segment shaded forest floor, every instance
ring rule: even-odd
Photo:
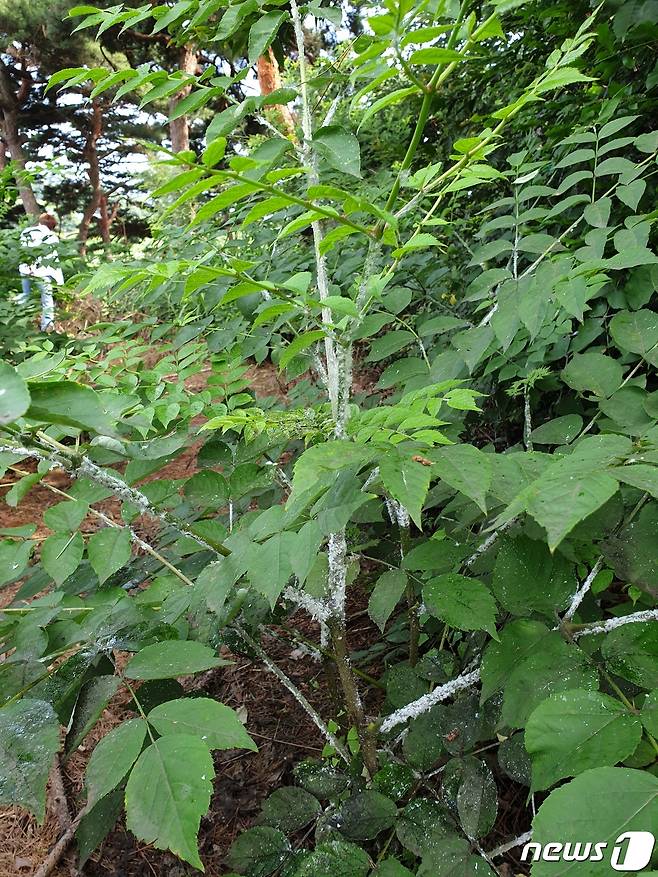
[[[224,862],[229,847],[238,834],[253,823],[265,798],[277,788],[292,782],[292,768],[301,759],[320,756],[324,743],[315,725],[296,701],[262,665],[227,652],[222,655],[235,663],[182,682],[194,695],[213,697],[237,710],[260,749],[257,753],[236,750],[215,753],[216,782],[210,809],[202,821],[199,837],[200,852],[208,877],[220,877],[230,871]],[[122,816],[115,828],[80,871],[74,846],[51,873],[51,877],[143,877],[178,877],[198,873],[169,854],[141,844],[124,828]],[[33,874],[61,834],[67,815],[57,795],[57,783],[50,779],[45,823],[40,827],[34,817],[19,808],[0,807],[0,877]],[[61,767],[67,809],[73,817],[83,805],[84,770],[95,744],[114,727],[133,715],[127,693],[121,690],[111,701],[100,720],[81,745]],[[280,638],[270,635],[264,644],[269,654],[322,714],[334,713],[322,665],[297,656],[296,644],[282,632]],[[6,505],[2,498],[21,474],[7,472],[0,488],[0,527],[13,527],[29,523],[38,525],[34,538],[38,543],[51,533],[42,521],[45,510],[63,499],[43,484],[35,486],[15,509]],[[253,367],[246,376],[256,396],[284,396],[285,391],[272,365]],[[198,441],[152,478],[188,478],[195,473]],[[366,647],[373,635],[367,614],[362,612],[363,606],[354,606],[356,617],[352,645]],[[132,525],[140,537],[156,542],[159,524],[143,515]],[[300,612],[291,622],[307,639],[318,641],[316,625]],[[52,471],[43,481],[63,491],[70,487],[70,480],[62,471]],[[95,506],[110,518],[120,520],[120,502],[112,498]],[[17,583],[0,591],[0,607],[10,604],[21,584]],[[207,375],[198,374],[187,382],[188,389],[201,390]],[[97,529],[99,521],[90,514],[81,530],[90,533]],[[34,471],[34,465],[27,462],[17,467],[24,471]]]

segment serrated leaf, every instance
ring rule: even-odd
[[[288,17],[288,13],[280,11],[271,11],[259,18],[252,26],[249,32],[248,45],[248,57],[250,63],[254,63],[260,55],[264,54],[274,40],[281,25]]]
[[[131,556],[131,537],[128,529],[121,527],[105,527],[92,535],[87,542],[87,554],[92,567],[98,576],[101,584],[117,571],[127,564]]]
[[[567,385],[580,392],[590,391],[599,396],[609,397],[620,387],[623,377],[623,367],[616,359],[594,351],[589,351],[583,354],[575,354],[571,360],[563,370],[561,376]]]
[[[209,808],[214,768],[210,751],[202,740],[188,735],[171,735],[156,740],[141,754],[130,774],[125,793],[126,825],[138,838],[160,849],[167,849],[202,871],[203,866],[198,854],[197,837],[201,818]]]
[[[494,639],[498,639],[496,628],[496,604],[487,587],[479,580],[466,577],[456,573],[447,573],[430,580],[423,589],[423,598],[428,612],[433,616],[439,618],[452,627],[462,630],[486,630]]]
[[[173,678],[215,668],[229,663],[217,657],[213,649],[196,641],[165,641],[144,647],[130,660],[124,672],[128,678],[145,680]]]
[[[93,852],[97,850],[117,822],[123,806],[123,790],[117,789],[96,803],[81,820],[75,834],[79,856],[79,868],[83,867]]]
[[[341,806],[339,812],[340,830],[343,835],[352,840],[367,840],[375,838],[379,833],[392,827],[397,817],[397,807],[391,799],[374,790],[366,790],[350,797]]]
[[[341,172],[357,177],[361,176],[360,148],[358,140],[352,132],[338,125],[320,127],[313,136],[313,143],[318,151],[331,167]]]
[[[59,723],[50,703],[26,697],[0,709],[0,804],[7,805],[17,804],[30,810],[42,824],[45,814],[46,784],[54,755],[59,749]]]
[[[557,631],[546,631],[545,635],[536,639],[535,645],[528,651],[528,638],[524,638],[520,660],[508,666],[504,687],[502,724],[515,728],[523,728],[531,712],[544,700],[552,694],[575,688],[594,690],[598,687],[598,672],[589,663],[587,656],[575,645],[566,643]],[[485,654],[489,663],[500,669],[497,643],[490,643]],[[515,643],[505,636],[507,628],[500,637],[504,661],[509,659],[510,647]],[[529,622],[514,622],[508,627],[518,631],[517,625],[522,623],[526,625],[537,624]],[[533,685],[527,685],[530,678]]]
[[[0,359],[0,425],[5,425],[13,422],[25,414],[30,406],[30,394],[26,384],[13,367]]]
[[[658,625],[654,622],[640,622],[622,626],[607,634],[601,647],[601,653],[610,672],[645,689],[658,688]]]
[[[162,703],[148,713],[148,722],[163,736],[174,734],[187,734],[200,737],[210,749],[226,749],[239,748],[257,751],[257,747],[246,731],[236,712],[232,709],[212,699],[206,698],[180,698]]]
[[[638,717],[631,714],[621,702],[599,692],[575,689],[555,694],[541,703],[531,714],[526,725],[525,744],[532,761],[532,791],[547,789],[561,779],[574,776],[590,768],[612,765],[622,761],[634,752],[642,737],[642,725]]]
[[[430,476],[429,468],[416,461],[397,452],[389,452],[380,460],[380,475],[386,489],[408,512],[418,527],[422,530],[422,508],[429,488]]]
[[[71,753],[79,746],[98,720],[109,702],[120,686],[120,679],[116,676],[105,675],[94,677],[84,684],[77,699],[70,728],[66,737],[65,752]]]
[[[69,500],[52,506],[45,510],[43,517],[44,522],[47,527],[57,532],[71,532],[79,527],[88,512],[88,508],[87,504],[76,500]]]
[[[102,435],[113,435],[115,431],[115,419],[104,406],[101,396],[89,387],[70,381],[45,382],[31,385],[30,390],[31,402],[26,416],[37,421],[72,426],[76,428],[91,430]]]
[[[460,785],[457,794],[457,809],[459,820],[464,831],[469,838],[479,838],[489,833],[495,822],[498,806],[498,799],[496,783],[490,769],[484,762],[474,758],[466,758],[464,762],[464,768]]]
[[[278,364],[280,369],[285,368],[288,363],[296,356],[306,350],[316,342],[325,337],[325,330],[314,330],[299,335],[290,342],[281,355]]]
[[[368,614],[383,634],[387,621],[404,593],[407,583],[407,575],[400,570],[389,570],[379,577],[370,596],[368,604]]]
[[[539,479],[528,497],[525,507],[528,513],[542,526],[546,529],[549,548],[552,552],[572,530],[579,523],[606,503],[618,491],[618,483],[614,478],[604,472],[594,471],[575,473],[568,469],[563,472],[558,472]]]
[[[82,536],[79,531],[72,535],[59,533],[49,537],[44,541],[41,547],[41,564],[45,570],[59,586],[75,572],[81,562],[84,550],[84,544]]]
[[[548,843],[565,844],[600,844],[604,855],[599,861],[592,854],[587,861],[567,861],[563,858],[556,862],[536,861],[532,866],[533,877],[562,877],[573,874],[582,877],[604,877],[612,873],[611,858],[618,837],[626,832],[647,831],[658,835],[658,779],[649,773],[625,768],[602,767],[586,771],[567,784],[552,792],[542,804],[533,821],[533,841],[543,845]],[[633,864],[637,870],[643,870],[649,863],[653,844],[641,845]],[[649,853],[642,862],[642,852]]]
[[[255,877],[266,877],[276,872],[283,863],[289,858],[291,849],[286,837],[280,830],[267,826],[259,826],[243,832],[233,841],[227,856],[228,866],[244,874],[251,874]]]
[[[557,611],[566,608],[570,597],[576,592],[577,584],[573,564],[560,554],[551,554],[544,542],[531,540],[525,536],[503,539],[496,559],[492,583],[493,593],[504,608],[515,615],[526,616],[536,611],[553,619]]]
[[[621,350],[639,354],[654,364],[658,362],[658,354],[656,350],[658,343],[658,313],[647,309],[641,309],[636,311],[621,311],[615,314],[610,323],[610,332],[616,344]]]
[[[486,513],[486,495],[490,488],[493,475],[492,455],[486,454],[471,445],[461,444],[446,447],[432,452],[431,457],[433,463],[432,475],[438,477],[452,487],[470,498]]]
[[[146,736],[147,728],[146,724],[140,717],[126,721],[109,731],[97,744],[93,751],[86,769],[85,783],[90,801],[99,801],[119,785],[139,756]]]
[[[262,823],[286,833],[298,831],[320,815],[322,808],[317,798],[304,789],[296,787],[283,787],[272,793],[263,804],[259,819]]]

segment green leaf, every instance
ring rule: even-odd
[[[46,509],[43,515],[43,520],[47,527],[57,532],[70,532],[77,529],[84,519],[88,511],[87,504],[77,500],[69,500],[50,507]]]
[[[148,722],[163,736],[174,734],[187,734],[200,737],[210,749],[226,749],[239,748],[257,751],[257,747],[246,731],[236,712],[232,709],[212,699],[206,698],[181,698],[163,703],[151,710],[148,716]]]
[[[229,486],[227,480],[222,474],[208,469],[194,474],[184,485],[184,495],[195,505],[203,508],[220,509],[227,504],[229,497]]]
[[[433,463],[432,475],[439,478],[474,501],[482,511],[486,513],[486,495],[490,488],[493,475],[492,455],[484,453],[472,445],[461,444],[446,447],[433,451],[430,456]]]
[[[368,614],[383,634],[387,621],[404,593],[407,583],[407,575],[400,570],[389,570],[379,577],[370,596],[368,604]]]
[[[640,717],[643,725],[646,729],[654,738],[658,736],[658,690],[653,690],[646,698],[642,706]]]
[[[249,32],[248,45],[248,58],[250,63],[254,63],[260,55],[264,54],[274,40],[281,25],[288,17],[288,13],[280,11],[272,11],[267,13],[257,20],[252,26]]]
[[[495,626],[496,616],[496,604],[486,586],[478,580],[465,577],[456,573],[447,573],[430,580],[423,590],[423,599],[430,614],[446,622],[452,627],[462,630],[486,630],[495,639],[499,638]]]
[[[329,308],[334,313],[357,317],[359,312],[355,302],[351,299],[345,296],[335,296],[328,296],[322,301],[323,307]]]
[[[119,785],[139,756],[146,736],[147,728],[146,724],[140,717],[126,721],[114,728],[101,739],[94,749],[88,763],[85,776],[85,780],[89,801],[99,801]]]
[[[481,699],[483,703],[497,692],[503,689],[512,670],[538,649],[545,637],[549,636],[550,631],[544,624],[534,620],[518,619],[507,624],[502,631],[499,643],[490,643],[484,653],[481,668],[481,676],[482,686]]]
[[[622,626],[607,634],[601,648],[601,653],[610,672],[645,689],[652,689],[658,687],[658,625],[654,622],[639,622]]]
[[[78,847],[79,859],[79,867],[83,868],[85,864],[92,854],[101,844],[116,824],[123,806],[123,791],[118,789],[96,803],[91,809],[81,820],[75,834]]]
[[[645,309],[634,311],[619,311],[610,322],[610,332],[616,344],[621,350],[639,354],[653,364],[658,363],[658,352],[656,348],[658,344],[658,313]]]
[[[70,728],[66,736],[65,753],[71,753],[81,744],[86,736],[96,723],[109,702],[120,686],[120,680],[117,676],[106,675],[94,677],[84,684],[77,699]]]
[[[561,373],[562,378],[568,386],[580,392],[589,391],[600,397],[609,397],[620,387],[623,377],[623,366],[613,358],[594,351],[589,351],[583,354],[575,354]],[[615,317],[610,323],[614,323]]]
[[[0,359],[0,425],[5,425],[11,423],[24,415],[30,406],[30,394],[26,384],[13,367]]]
[[[57,584],[60,585],[75,572],[81,562],[84,550],[84,544],[82,536],[79,531],[72,535],[59,533],[49,537],[44,541],[41,547],[41,565]]]
[[[620,467],[616,467],[610,470],[613,475],[621,481],[637,488],[652,495],[654,498],[658,498],[658,466],[638,463]]]
[[[469,838],[480,838],[489,833],[495,823],[498,806],[497,787],[491,771],[484,761],[474,758],[465,758],[463,762],[462,778],[457,793],[457,809],[459,820],[464,831]]]
[[[379,864],[375,872],[373,872],[373,877],[413,877],[413,873],[395,859],[389,858]]]
[[[222,137],[218,137],[207,146],[202,155],[203,164],[207,167],[215,167],[222,159],[225,153],[227,142],[226,138]]]
[[[606,228],[610,217],[611,207],[612,203],[610,197],[602,197],[593,203],[589,204],[585,207],[584,214],[585,221],[590,225],[596,228]]]
[[[396,90],[375,101],[366,108],[361,114],[359,124],[359,129],[373,116],[381,110],[405,100],[415,94],[419,94],[419,90],[417,86],[411,86]]]
[[[658,556],[655,550],[655,535],[658,530],[658,504],[650,503],[644,507],[632,522],[622,528],[618,534],[611,535],[602,546],[602,552],[611,566],[622,581],[643,584],[652,589],[658,589]]]
[[[138,838],[160,849],[168,849],[180,858],[202,871],[203,866],[198,854],[197,837],[201,818],[209,808],[214,768],[210,751],[202,740],[188,735],[171,735],[156,740],[141,754],[130,774],[125,793],[126,825]]]
[[[266,826],[261,826],[242,832],[231,845],[227,858],[228,866],[244,874],[248,874],[254,877],[267,877],[277,871],[282,864],[289,858],[291,851],[290,845],[285,835],[279,830]]]
[[[391,799],[374,790],[367,790],[354,795],[342,804],[339,811],[340,827],[341,833],[351,840],[367,840],[375,838],[379,833],[392,827],[397,817],[397,807]]]
[[[646,189],[646,182],[643,180],[635,180],[627,185],[619,186],[615,189],[615,196],[632,210],[635,211]]]
[[[313,142],[318,152],[327,162],[334,169],[353,176],[361,177],[359,142],[353,133],[338,125],[323,126],[316,131],[313,137]]]
[[[642,725],[638,717],[631,714],[621,702],[599,692],[575,689],[555,694],[541,703],[530,715],[525,729],[525,745],[532,761],[532,791],[547,789],[561,779],[575,776],[590,768],[613,765],[630,756],[638,746],[642,735]]]
[[[566,643],[557,631],[551,631],[541,639],[541,646],[533,649],[529,654],[523,649],[524,657],[509,669],[504,687],[502,723],[513,728],[523,728],[532,711],[546,698],[553,694],[575,688],[594,689],[598,688],[598,675],[595,668],[590,665],[586,655],[574,645]],[[492,642],[486,651],[493,651],[498,645]],[[503,633],[501,644],[505,642]]]
[[[278,365],[281,370],[285,368],[292,359],[314,344],[321,339],[325,337],[325,332],[322,330],[314,330],[299,335],[292,340],[284,350],[280,357]]]
[[[187,675],[221,666],[229,663],[217,657],[212,648],[195,641],[166,641],[143,647],[131,660],[124,671],[127,678],[144,680],[172,678]]]
[[[570,597],[577,591],[577,582],[572,564],[563,555],[551,553],[543,542],[532,540],[525,536],[513,538],[504,538],[501,542],[495,565],[492,583],[492,590],[496,598],[503,607],[515,615],[523,616],[537,611],[554,620],[556,612],[566,608]]]
[[[612,874],[611,857],[618,836],[630,831],[649,831],[658,836],[658,779],[649,773],[625,768],[602,767],[586,771],[567,784],[552,792],[542,804],[533,821],[533,841],[542,845],[550,843],[573,844],[599,843],[604,853],[602,861],[595,861],[592,855],[588,861],[536,861],[532,867],[533,877],[562,877],[567,874],[582,877],[603,877]],[[637,871],[649,864],[650,850],[646,862],[638,861]]]
[[[277,790],[267,798],[263,804],[259,820],[264,824],[287,833],[298,831],[320,815],[322,808],[317,798],[304,789],[296,787],[284,787]]]
[[[447,64],[455,62],[460,62],[468,59],[465,55],[453,49],[438,47],[431,47],[417,50],[412,53],[409,60],[412,64]]]
[[[31,811],[42,824],[45,814],[46,784],[54,756],[59,747],[59,724],[50,703],[26,697],[0,709],[0,805],[20,805]]]
[[[266,597],[273,609],[279,596],[287,584],[293,573],[293,559],[297,544],[297,534],[285,531],[273,535],[262,544],[256,547],[249,557],[248,573],[250,582],[255,589]]]
[[[366,359],[367,362],[377,362],[388,357],[393,355],[405,347],[415,342],[414,334],[406,330],[395,330],[389,332],[373,341],[370,347],[369,353]]]
[[[569,414],[551,420],[533,429],[531,433],[531,438],[534,444],[558,445],[570,443],[581,431],[583,424],[583,418],[577,414]]]
[[[110,436],[115,434],[115,418],[104,406],[101,398],[93,389],[71,381],[55,381],[32,384],[30,388],[31,403],[26,415],[32,419],[41,422],[59,424]]]
[[[618,483],[614,478],[604,472],[591,471],[580,474],[568,469],[551,473],[539,479],[532,488],[525,506],[527,511],[547,532],[549,549],[553,551],[572,530],[579,523],[606,503],[618,491]]]
[[[430,479],[430,472],[429,468],[416,461],[397,452],[389,452],[380,459],[380,476],[386,489],[392,497],[402,504],[418,527],[422,530],[422,508],[428,491]]]
[[[415,233],[403,246],[392,251],[392,258],[399,259],[408,253],[417,251],[440,245],[439,240],[433,235],[429,233]]]
[[[493,873],[484,860],[471,852],[471,844],[463,838],[452,834],[446,834],[436,839],[426,851],[416,877],[472,877],[493,877]]]
[[[128,529],[121,527],[105,527],[92,535],[87,542],[87,552],[90,563],[97,575],[101,584],[113,574],[127,564],[131,556],[131,537]]]
[[[11,540],[0,540],[0,586],[1,586],[20,577],[27,565],[34,546],[32,542],[28,540],[22,542]]]

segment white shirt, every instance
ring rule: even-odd
[[[20,264],[19,269],[20,275],[49,279],[59,285],[63,285],[64,281],[63,273],[59,265],[59,260],[57,250],[59,239],[56,233],[43,224],[25,228],[21,234],[21,245],[26,248],[41,249],[41,253],[32,264]]]

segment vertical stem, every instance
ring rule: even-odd
[[[526,384],[523,391],[524,397],[524,444],[527,452],[533,450],[533,443],[531,438],[532,426],[530,395],[530,390],[527,384]]]
[[[308,89],[308,77],[305,54],[305,45],[301,17],[296,0],[291,0],[291,10],[297,50],[300,75],[301,111],[301,120],[303,137],[302,154],[305,164],[308,169],[308,186],[316,185],[319,181],[316,156],[312,147],[313,128]],[[333,420],[338,421],[339,369],[334,342],[327,336],[324,341],[327,370],[327,389],[332,409]],[[313,235],[318,291],[320,301],[324,301],[329,295],[329,284],[325,258],[321,251],[321,245],[323,238],[323,229],[320,221],[315,221],[311,225]],[[326,326],[332,323],[331,309],[322,308],[322,321]]]
[[[420,628],[417,609],[417,603],[415,591],[411,579],[407,576],[406,597],[408,609],[409,633],[409,663],[411,667],[415,667],[418,662],[419,656],[419,648]],[[408,552],[410,547],[410,538],[409,527],[399,523],[400,549],[400,553],[402,561]]]
[[[375,739],[372,731],[368,725],[350,660],[344,623],[333,620],[329,625],[338,673],[343,691],[349,718],[351,723],[357,730],[364,762],[366,768],[371,777],[377,772],[378,766]]]
[[[336,665],[350,722],[357,728],[365,765],[371,775],[377,771],[377,760],[374,739],[368,728],[355,676],[350,662],[345,617],[345,605],[347,570],[347,541],[344,528],[338,532],[330,534],[328,552],[328,581],[330,618],[327,623],[336,660]],[[345,438],[352,373],[351,345],[337,346],[331,337],[325,337],[327,388],[335,426],[334,433],[336,438]],[[308,186],[316,185],[319,179],[316,156],[312,144],[313,127],[308,90],[308,83],[303,28],[297,0],[291,0],[291,10],[300,70],[301,120],[303,136],[302,156],[307,169]],[[321,250],[323,231],[321,223],[317,221],[312,224],[318,291],[320,300],[324,301],[329,296],[329,283],[325,258]],[[322,322],[326,327],[332,324],[331,310],[322,308]]]

